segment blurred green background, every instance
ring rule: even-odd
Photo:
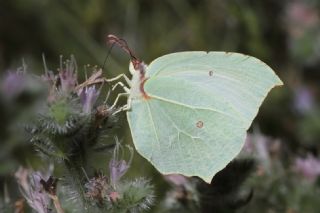
[[[256,212],[258,208],[262,212],[317,212],[318,202],[313,200],[315,196],[319,196],[319,184],[313,181],[309,191],[303,184],[299,189],[299,184],[303,178],[297,180],[290,176],[296,158],[313,155],[318,160],[320,148],[320,110],[319,106],[320,88],[320,2],[316,0],[266,0],[262,1],[248,0],[129,0],[112,1],[108,0],[12,0],[8,1],[2,0],[0,4],[0,69],[2,73],[20,66],[22,57],[26,62],[30,71],[40,74],[42,67],[42,52],[45,56],[50,69],[55,70],[59,64],[59,55],[69,56],[74,53],[80,68],[87,64],[102,66],[109,48],[106,43],[106,34],[114,34],[125,39],[138,57],[147,63],[160,56],[168,53],[187,50],[224,51],[239,52],[257,57],[271,66],[284,82],[285,86],[272,92],[263,105],[253,126],[259,128],[259,134],[280,141],[282,153],[268,158],[272,165],[282,165],[270,168],[272,175],[260,180],[261,176],[248,183],[259,191],[243,212]],[[122,73],[128,74],[128,56],[120,49],[114,48],[104,68],[104,76],[112,77]],[[164,181],[159,174],[145,161],[136,155],[130,174],[133,176],[142,174],[153,178],[160,189]],[[124,115],[121,115],[117,135],[124,141],[130,143],[130,137]],[[80,77],[84,80],[84,72],[80,72]],[[266,151],[272,155],[270,146]],[[165,193],[160,190],[159,197]],[[251,134],[257,134],[253,129]],[[316,170],[317,165],[310,170]]]

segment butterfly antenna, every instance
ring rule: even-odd
[[[114,42],[109,49],[104,61],[102,67],[103,70],[105,66],[105,65],[107,61],[107,59],[108,59],[115,44]]]
[[[129,54],[130,57],[133,65],[135,69],[138,69],[140,64],[141,64],[141,61],[137,58],[133,52],[129,47],[126,41],[123,39],[111,34],[110,33],[107,37],[107,41],[108,43],[113,45],[116,44],[122,49]]]

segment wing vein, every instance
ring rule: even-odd
[[[150,118],[152,123],[153,129],[155,133],[156,138],[158,143],[159,148],[160,146],[160,142],[158,134],[156,130],[155,124],[153,119],[149,103],[147,101],[147,105]]]
[[[170,103],[181,106],[186,107],[191,109],[204,110],[212,111],[218,113],[222,114],[234,119],[234,116],[231,115],[227,113],[225,113],[221,111],[209,108],[203,107],[199,107],[191,106],[186,104],[171,100],[164,98],[154,95],[149,94],[150,97],[158,100]]]
[[[171,122],[178,132],[178,135],[180,132],[192,138],[197,138],[199,137],[194,137],[194,136],[179,128],[177,124],[172,120],[169,114],[159,107],[158,110],[159,108],[163,115],[164,114],[167,118],[170,122]]]

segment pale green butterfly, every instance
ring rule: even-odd
[[[283,84],[271,68],[261,61],[253,57],[237,53],[217,52],[204,52],[196,51],[172,53],[158,58],[146,65],[135,58],[128,47],[122,44],[123,40],[116,41],[131,55],[132,59],[129,69],[132,76],[131,80],[125,77],[131,89],[124,87],[127,93],[119,94],[113,108],[120,96],[129,95],[127,105],[121,108],[127,110],[127,117],[136,150],[153,164],[155,168],[164,174],[178,173],[187,176],[198,176],[209,183],[214,175],[221,170],[232,160],[236,157],[243,147],[247,130],[250,126],[267,94],[272,88]],[[119,79],[120,76],[110,80]],[[121,82],[116,83],[124,86]]]

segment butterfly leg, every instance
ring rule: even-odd
[[[127,87],[121,82],[118,82],[114,85],[113,86],[111,90],[113,91],[118,87],[116,86],[121,86],[126,93],[129,93],[130,91],[131,90]]]
[[[127,99],[127,103],[124,107],[125,112],[126,111],[131,109],[131,107],[132,99],[130,98]]]
[[[111,93],[109,89],[108,91],[105,99],[106,100],[102,103],[107,104],[107,102],[109,98]]]
[[[129,96],[129,93],[119,93],[117,96],[117,97],[114,102],[113,105],[109,108],[111,109],[116,108],[114,107],[118,104],[117,103],[121,97],[125,96]]]
[[[109,79],[105,79],[106,82],[113,82],[119,80],[122,76],[124,78],[127,84],[131,87],[131,82],[129,78],[124,74],[121,74],[113,78]]]
[[[127,104],[121,107],[112,114],[114,115],[118,113],[123,111],[127,111],[131,109],[131,101],[130,97],[127,101]]]

